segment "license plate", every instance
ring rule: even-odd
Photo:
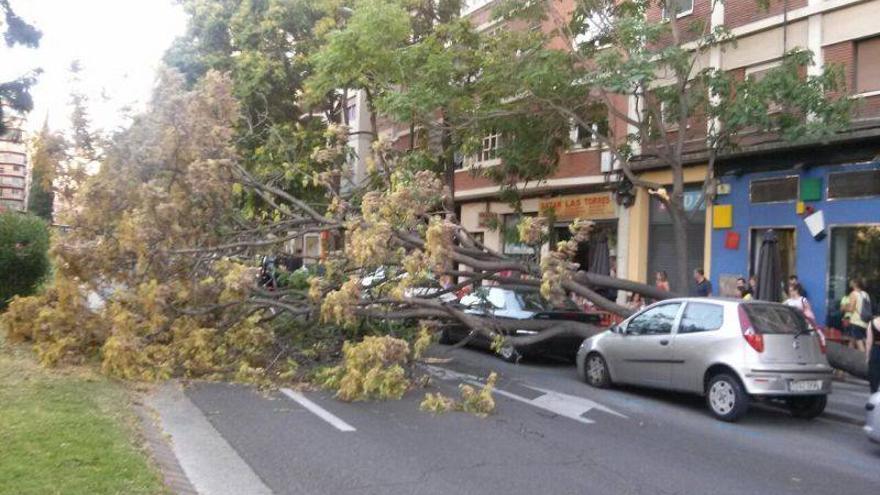
[[[802,380],[800,381],[794,381],[790,382],[789,386],[789,390],[793,392],[799,392],[818,391],[822,390],[822,380]]]

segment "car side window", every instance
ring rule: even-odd
[[[670,334],[677,314],[682,303],[670,303],[653,307],[634,317],[627,325],[626,330],[628,334],[639,335],[657,335]]]
[[[686,334],[712,331],[721,328],[723,321],[723,307],[716,304],[697,302],[689,302],[686,307],[678,328],[678,334]]]

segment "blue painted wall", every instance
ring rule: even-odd
[[[796,226],[796,272],[809,297],[819,322],[825,324],[828,307],[827,281],[829,258],[829,236],[817,241],[810,234],[801,216],[796,213],[796,203],[751,204],[749,200],[749,184],[750,180],[798,174],[802,178],[820,178],[822,182],[822,200],[805,203],[815,209],[823,211],[827,228],[837,224],[880,223],[880,197],[827,201],[827,175],[834,172],[863,170],[880,168],[880,162],[857,164],[816,167],[798,172],[790,170],[745,174],[739,177],[730,175],[719,177],[721,182],[732,185],[730,194],[717,196],[715,204],[733,204],[733,227],[729,229],[712,229],[711,271],[713,286],[719,287],[720,274],[738,274],[747,275],[749,267],[749,231],[751,227]],[[725,235],[730,229],[740,234],[739,248],[735,250],[725,248]]]

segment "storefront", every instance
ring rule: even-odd
[[[827,322],[838,308],[840,299],[846,294],[849,281],[857,277],[865,281],[867,290],[874,301],[880,300],[880,162],[816,167],[802,170],[780,170],[721,177],[712,220],[712,239],[717,247],[712,258],[712,282],[729,296],[737,276],[748,276],[756,271],[757,255],[764,233],[771,228],[777,233],[783,276],[797,275],[820,322]],[[812,214],[810,221],[820,230],[811,231],[805,219]]]
[[[617,231],[617,207],[611,192],[602,192],[559,195],[522,199],[522,214],[516,213],[509,204],[496,201],[486,201],[461,204],[461,219],[463,226],[489,247],[510,256],[535,256],[533,249],[519,242],[517,227],[522,215],[529,216],[541,215],[551,219],[553,223],[550,233],[550,242],[543,246],[541,252],[545,253],[554,248],[557,242],[570,239],[571,235],[568,227],[576,218],[593,221],[596,225],[594,238],[601,236],[608,242],[609,253],[612,258],[616,255]],[[591,243],[584,243],[579,249],[577,262],[584,267],[589,267],[591,255]]]
[[[643,188],[637,188],[635,201],[632,207],[621,211],[619,215],[619,275],[627,279],[654,284],[654,272],[663,270],[668,273],[672,282],[681,259],[675,248],[671,217],[660,202]],[[707,170],[704,165],[687,167],[683,172],[685,187],[685,206],[688,217],[688,270],[703,268],[710,274],[712,238],[708,233],[707,219],[711,217],[712,207],[703,197],[701,193]],[[641,173],[639,178],[671,188],[672,172],[666,169]],[[677,291],[687,293],[688,288],[671,287]]]

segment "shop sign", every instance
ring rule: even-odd
[[[615,204],[611,192],[563,196],[541,200],[539,204],[539,211],[554,210],[556,220],[566,221],[577,218],[593,220],[612,219],[616,218]]]
[[[482,211],[478,213],[478,227],[486,229],[493,228],[497,227],[498,216],[496,213],[488,211]]]

